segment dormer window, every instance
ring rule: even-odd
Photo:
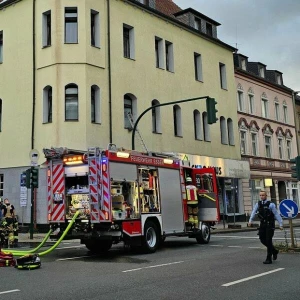
[[[195,29],[199,31],[201,31],[201,20],[197,18],[195,18]]]
[[[264,67],[260,66],[259,69],[259,73],[260,77],[265,78],[265,72]]]
[[[210,36],[214,36],[213,35],[212,25],[208,23],[206,23],[206,34]]]
[[[276,74],[276,82],[278,85],[282,85],[282,81],[281,74]]]
[[[246,70],[246,59],[245,58],[241,58],[241,66],[242,70]]]

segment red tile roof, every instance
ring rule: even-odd
[[[156,9],[161,12],[167,15],[171,15],[171,16],[175,13],[181,11],[182,9],[171,0],[156,0]]]

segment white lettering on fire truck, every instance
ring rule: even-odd
[[[131,161],[137,163],[145,164],[160,165],[164,165],[163,160],[159,159],[150,158],[138,156],[133,156],[132,154],[131,159]]]

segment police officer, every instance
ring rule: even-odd
[[[260,191],[260,201],[255,205],[250,217],[248,225],[250,226],[256,213],[257,213],[260,220],[259,236],[261,243],[267,247],[267,259],[262,263],[267,264],[272,264],[272,255],[274,260],[276,260],[279,251],[275,249],[273,245],[272,240],[274,234],[275,226],[275,218],[278,222],[281,230],[283,230],[283,223],[281,217],[276,209],[275,204],[268,200],[267,199],[267,193],[264,191]]]

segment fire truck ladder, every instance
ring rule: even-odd
[[[88,148],[88,157],[89,173],[88,178],[89,184],[90,196],[91,214],[93,210],[95,207],[98,211],[99,209],[99,203],[101,206],[101,201],[99,201],[101,196],[101,191],[98,190],[102,188],[99,185],[99,178],[100,176],[98,175],[99,169],[100,150],[97,146],[92,148]]]
[[[148,154],[149,152],[143,139],[139,130],[138,129],[137,127],[136,130],[136,131],[139,137],[140,141],[141,144],[146,151]],[[134,127],[135,121],[133,119],[133,115],[129,112],[128,111],[127,116],[132,128]]]

